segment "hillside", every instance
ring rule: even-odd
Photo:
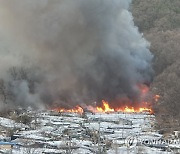
[[[36,111],[28,110],[27,112],[25,111],[19,114],[15,113],[10,117],[6,118],[2,117],[0,119],[0,130],[1,134],[0,137],[2,141],[7,141],[3,144],[14,144],[13,148],[7,149],[4,148],[0,149],[0,153],[35,154],[89,154],[93,153],[100,154],[127,154],[132,153],[145,154],[143,153],[150,154],[154,153],[159,154],[171,154],[165,150],[176,148],[174,152],[180,148],[180,144],[170,144],[167,149],[167,144],[163,142],[165,138],[155,130],[153,129],[154,123],[154,116],[146,113],[129,113],[131,114],[119,112],[109,113],[104,114],[98,113],[94,114],[90,113],[85,113],[81,115],[74,113],[59,113],[51,111]],[[24,117],[28,117],[31,119],[28,123],[24,124],[20,121],[17,121],[20,116],[22,121]],[[159,144],[152,143],[154,140],[159,141]]]
[[[153,67],[155,72],[154,80],[151,86],[152,91],[156,94],[160,94],[161,98],[156,106],[155,105],[156,111],[156,117],[160,127],[165,131],[172,131],[178,129],[180,129],[179,125],[180,121],[180,102],[179,104],[180,97],[179,93],[180,89],[180,45],[179,46],[180,38],[180,1],[178,0],[134,0],[132,6],[132,11],[134,18],[135,24],[138,26],[140,31],[144,34],[145,38],[151,43],[151,51],[154,55]]]
[[[127,154],[133,153],[138,154],[165,154],[180,153],[180,67],[180,0],[104,0],[100,1],[94,0],[44,1],[30,0],[0,1],[0,63],[0,153],[35,154]]]

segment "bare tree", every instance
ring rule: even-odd
[[[18,80],[18,76],[17,67],[13,67],[9,69],[10,74],[13,80]]]
[[[154,104],[155,111],[157,124],[157,127],[166,131],[180,130],[180,102],[179,104],[180,97],[179,93],[180,89],[180,61],[179,63],[180,55],[180,48],[179,44],[180,40],[180,27],[179,29],[180,21],[180,10],[179,12],[180,0],[174,0],[171,1],[167,0],[134,0],[132,6],[132,10],[135,22],[139,29],[143,33],[147,40],[151,42],[151,50],[154,55],[154,62],[153,62],[155,73],[154,81],[151,85],[151,91],[155,94],[157,94],[161,96],[160,100]]]
[[[2,102],[7,103],[8,94],[5,84],[6,83],[2,80],[0,80],[0,94]]]

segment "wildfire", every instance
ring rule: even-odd
[[[102,102],[103,104],[102,106],[104,107],[96,107],[96,111],[101,113],[114,112],[119,112],[134,113],[147,112],[152,113],[152,109],[147,107],[143,107],[137,108],[125,106],[125,107],[115,109],[110,107],[108,102],[107,102],[103,100]]]
[[[103,113],[118,112],[133,113],[137,113],[146,112],[153,113],[153,110],[149,107],[141,107],[137,108],[125,106],[126,107],[116,108],[111,108],[108,102],[103,100],[102,101],[102,107],[92,107],[92,105],[89,109],[89,111],[93,112],[94,113]],[[57,112],[71,113],[75,113],[82,114],[84,111],[82,107],[78,106],[75,107],[71,109],[59,108],[52,109]],[[145,103],[146,105],[146,102]]]
[[[136,113],[141,112],[148,112],[152,113],[152,109],[151,108],[141,107],[136,109],[132,107],[128,108],[130,107],[125,107],[124,112],[138,112]]]
[[[82,114],[84,111],[86,109],[91,112],[96,113],[104,113],[117,112],[134,113],[146,112],[153,113],[153,110],[151,106],[151,103],[145,101],[138,104],[142,105],[139,107],[135,107],[132,105],[127,105],[128,103],[124,106],[114,108],[109,104],[112,104],[106,101],[102,100],[102,105],[97,107],[89,106],[88,106],[84,109],[80,106],[78,105],[75,107],[71,109],[57,108],[54,109],[55,111],[60,112],[68,112]],[[144,101],[143,97],[144,99],[147,95],[149,91],[149,87],[145,85],[141,84],[143,85],[138,85],[139,89],[140,89],[142,101],[143,99]],[[153,98],[153,99],[156,103],[160,99],[160,95],[155,95]]]
[[[102,99],[103,107],[96,107],[97,112],[114,112],[115,110],[109,107],[109,106],[108,102],[107,102],[103,100]]]
[[[76,108],[71,109],[57,108],[53,109],[54,111],[59,112],[72,113],[77,113],[82,114],[84,112],[82,107],[78,106],[74,107]]]

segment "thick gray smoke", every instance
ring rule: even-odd
[[[96,101],[98,102],[103,99],[114,102],[127,98],[135,102],[139,97],[139,93],[138,84],[147,83],[151,82],[152,74],[151,62],[153,57],[148,49],[149,45],[138,31],[137,27],[134,26],[132,14],[128,11],[131,0],[12,0],[0,0],[0,64],[0,76],[7,86],[6,91],[11,96],[11,102],[24,106],[32,105],[37,106],[41,104],[48,104],[57,103],[61,105],[66,105],[70,106],[83,103],[87,104]]]

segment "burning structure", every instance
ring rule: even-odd
[[[69,109],[61,108],[63,107],[57,107],[51,109],[58,112],[69,112],[82,114],[86,111],[89,111],[93,113],[104,113],[119,112],[132,113],[149,112],[151,115],[154,111],[153,110],[153,103],[159,102],[158,101],[160,97],[159,95],[155,95],[153,98],[151,95],[149,100],[142,97],[145,96],[149,96],[149,91],[148,87],[144,86],[142,87],[145,87],[141,90],[142,94],[141,92],[142,101],[140,102],[134,103],[136,102],[129,102],[119,103],[122,105],[118,106],[113,106],[115,107],[109,106],[112,104],[106,101],[102,100],[102,104],[100,106],[83,106],[83,107],[78,105],[73,108]],[[145,101],[146,99],[147,101],[147,102]],[[96,103],[94,104],[96,105]]]
[[[145,104],[147,97],[147,85],[151,82],[153,74],[151,63],[153,57],[149,50],[149,44],[139,32],[137,27],[133,24],[133,18],[129,10],[129,6],[132,0],[70,0],[66,1],[52,0],[45,0],[41,1],[31,0],[12,0],[0,0],[0,17],[1,23],[0,28],[1,64],[0,68],[2,81],[6,90],[1,94],[10,94],[10,97],[6,100],[8,104],[17,104],[14,106],[32,106],[36,107],[57,106],[65,108],[71,108],[66,111],[75,111],[74,108],[81,112],[81,106],[93,106],[93,102],[97,102],[96,107],[97,111],[115,111],[122,108],[127,111],[140,111],[146,108],[151,111]],[[26,71],[22,71],[19,76],[17,69],[11,69],[11,77],[7,72],[11,67],[19,68],[23,67]]]

